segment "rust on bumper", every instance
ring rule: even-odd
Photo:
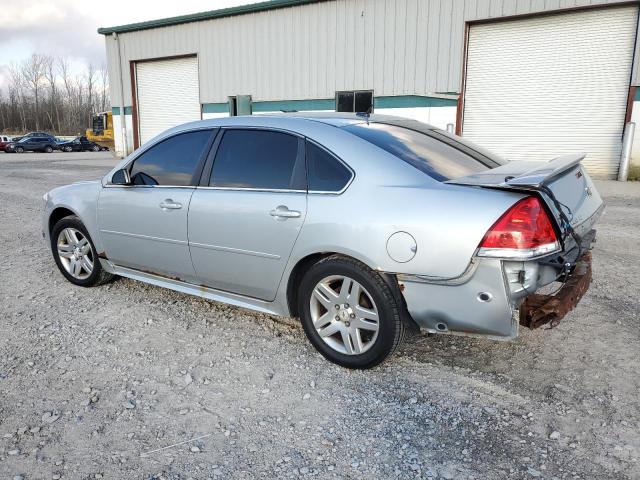
[[[546,324],[557,325],[563,317],[575,307],[588,289],[592,278],[592,265],[591,252],[586,252],[577,262],[574,269],[569,275],[568,279],[556,294],[552,295],[532,294],[525,299],[520,308],[520,324],[529,328],[534,329]]]

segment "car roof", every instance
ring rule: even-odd
[[[370,114],[372,115],[335,112],[287,112],[285,113],[269,113],[249,115],[221,117],[191,122],[174,127],[160,134],[157,138],[165,137],[171,134],[198,128],[215,127],[277,127],[303,130],[318,124],[340,128],[361,124],[376,123],[381,123],[421,130],[438,128],[409,118],[386,115]]]

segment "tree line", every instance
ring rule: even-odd
[[[105,65],[97,69],[93,63],[87,63],[80,72],[72,72],[68,58],[37,54],[33,54],[19,63],[10,65],[8,69],[8,81],[4,91],[0,92],[0,129],[3,133],[16,134],[32,131],[48,131],[57,135],[73,135],[83,132],[92,126],[92,114],[110,109],[108,77]]]

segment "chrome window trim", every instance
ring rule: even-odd
[[[108,183],[104,185],[103,184],[103,188],[124,188],[128,189],[135,188],[169,188],[190,189],[194,189],[197,187],[189,184],[188,186],[182,185],[125,185],[121,185]]]
[[[268,192],[275,193],[301,193],[305,194],[308,192],[305,190],[281,189],[268,189],[264,188],[244,187],[223,187],[201,186],[197,186],[193,188],[205,190],[217,190],[240,191]]]

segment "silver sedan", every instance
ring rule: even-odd
[[[169,129],[127,157],[101,179],[56,188],[44,196],[43,234],[64,277],[78,286],[94,286],[120,276],[271,314],[299,317],[309,340],[326,359],[349,368],[368,368],[381,362],[399,346],[407,330],[513,339],[521,323],[531,328],[558,320],[575,305],[588,286],[591,272],[588,251],[595,232],[591,229],[604,205],[577,155],[561,157],[547,162],[506,162],[458,137],[419,122],[395,117],[322,114],[318,115],[246,116],[196,122]],[[551,297],[536,292],[540,287],[557,281],[560,291]]]

